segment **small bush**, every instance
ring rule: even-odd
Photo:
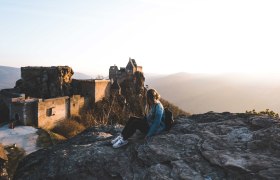
[[[93,115],[92,111],[88,110],[88,111],[83,112],[81,116],[77,116],[73,117],[70,118],[76,121],[81,124],[86,128],[98,125],[98,123],[94,116]]]
[[[279,118],[279,114],[274,112],[274,111],[267,109],[264,111],[256,112],[256,110],[254,109],[251,111],[247,111],[244,113],[251,115],[266,115],[273,118]]]
[[[177,106],[173,104],[162,98],[160,100],[164,107],[166,107],[170,109],[173,113],[174,118],[175,118],[182,115],[186,116],[190,116],[190,113],[184,111]]]
[[[67,138],[70,138],[76,135],[81,132],[85,129],[85,126],[82,124],[74,120],[70,119],[66,119],[58,123],[51,131],[55,133],[59,134]]]
[[[127,120],[128,120],[130,116],[138,116],[140,117],[144,115],[144,104],[135,97],[131,97],[129,102],[122,96],[116,96],[109,98],[104,98],[100,101],[94,104],[90,108],[84,109],[80,116],[72,117],[72,121],[76,121],[79,125],[80,124],[86,128],[94,126],[104,125],[125,124]],[[190,115],[190,114],[180,109],[178,106],[174,105],[166,100],[161,99],[163,106],[168,108],[172,111],[175,118],[181,115]]]

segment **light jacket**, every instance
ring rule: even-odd
[[[163,105],[158,101],[157,103],[152,105],[149,112],[146,117],[147,120],[149,125],[149,129],[147,135],[149,137],[150,137],[159,133],[165,130],[165,125],[164,120],[165,118]]]

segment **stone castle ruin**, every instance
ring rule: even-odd
[[[109,72],[109,79],[114,80],[112,81],[117,81],[118,83],[122,83],[124,80],[132,78],[135,73],[138,72],[142,72],[142,66],[137,66],[137,64],[135,60],[130,58],[129,57],[129,61],[126,67],[120,67],[120,69],[115,65],[110,67]]]
[[[55,67],[54,66],[50,67],[21,67],[21,79],[16,82],[16,87],[28,97],[45,98],[43,99],[53,98],[71,95],[71,86],[73,71],[71,67],[65,66],[59,66]]]
[[[129,111],[134,113],[134,115],[139,116],[143,115],[144,110],[143,108],[145,105],[146,100],[145,99],[145,92],[144,83],[145,79],[142,70],[142,66],[138,66],[135,60],[130,58],[129,57],[129,61],[126,67],[121,67],[119,68],[115,65],[110,67],[109,72],[109,78],[111,82],[111,94],[118,95],[125,98],[125,102],[129,105]]]
[[[9,89],[2,89],[0,92],[0,122],[6,121],[9,122],[16,121],[23,125],[28,125],[47,129],[51,129],[59,121],[74,116],[80,115],[83,108],[89,105],[89,103],[96,103],[104,98],[108,98],[112,94],[121,94],[121,87],[118,83],[132,78],[137,71],[142,71],[142,67],[138,66],[137,65],[134,59],[130,59],[126,67],[119,70],[117,66],[111,66],[109,72],[109,79],[72,79],[73,71],[71,67],[65,66],[39,67],[21,67],[21,79],[16,82],[16,87]]]

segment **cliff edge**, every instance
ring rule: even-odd
[[[170,132],[156,136],[149,142],[145,142],[141,133],[137,134],[131,139],[129,144],[119,149],[113,149],[110,144],[111,138],[121,131],[121,128],[102,127],[98,127],[88,129],[79,135],[61,144],[45,149],[40,150],[29,155],[21,161],[15,174],[14,179],[277,179],[280,175],[280,127],[279,120],[271,118],[267,116],[260,116],[244,114],[222,113],[217,113],[209,112],[209,113],[178,118],[175,125]]]

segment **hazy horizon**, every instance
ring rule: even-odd
[[[227,111],[234,112],[244,112],[248,110],[256,109],[258,111],[269,109],[274,111],[280,113],[280,93],[279,95],[280,87],[280,76],[270,75],[260,75],[258,76],[250,74],[231,73],[217,74],[201,74],[180,72],[182,73],[178,73],[167,75],[163,75],[144,73],[145,79],[145,85],[158,90],[163,98],[178,106],[187,112],[194,113],[202,113],[210,111],[221,112]],[[0,89],[7,88],[11,88],[15,86],[15,82],[20,78],[20,68],[9,68],[0,66]],[[87,79],[92,78],[82,73],[75,71],[73,78],[80,79]]]
[[[142,66],[145,73],[168,74],[179,72],[202,73],[261,73],[278,72],[280,56],[280,23],[280,2],[276,0],[241,0],[231,1],[215,0],[211,1],[197,0],[144,0],[96,1],[86,0],[82,3],[74,0],[42,1],[28,0],[24,1],[16,0],[12,1],[2,0],[0,4],[1,33],[0,54],[0,65],[16,67],[27,66],[48,66],[67,65],[80,72],[90,75],[106,75],[110,66],[115,64],[120,67],[126,66],[129,57],[134,58],[138,64]]]
[[[280,114],[280,97],[279,90],[280,92],[279,76],[272,78],[269,76],[264,76],[258,77],[235,74],[206,75],[200,74],[194,74],[181,73],[157,78],[147,78],[145,83],[149,85],[149,88],[154,88],[158,90],[163,98],[178,106],[188,112],[196,114],[199,113],[204,113],[209,111],[220,112],[230,112],[243,113],[246,111],[250,111],[254,109],[257,111],[262,111],[269,109]]]
[[[186,74],[192,75],[201,76],[207,77],[208,75],[210,77],[223,75],[232,76],[236,76],[240,77],[240,79],[236,79],[237,81],[240,80],[244,80],[244,76],[243,78],[244,75],[246,79],[257,80],[260,78],[266,78],[266,80],[270,80],[268,79],[274,80],[280,78],[280,71],[278,72],[263,72],[259,73],[245,72],[200,72],[192,72],[182,71],[170,73],[163,73],[145,72],[146,71],[143,72],[145,76],[154,78],[157,77],[166,77],[175,75]],[[101,75],[106,78],[108,75],[109,77],[109,68],[106,70],[108,71],[103,73],[105,74],[89,74],[85,72],[81,71],[76,71],[75,67],[70,66],[73,70],[75,74],[75,72],[76,72],[80,74],[83,74],[90,77],[90,78],[94,78],[97,76]],[[0,63],[0,67],[14,68],[18,68],[19,69],[24,66],[19,67],[13,66],[9,66],[1,65]],[[121,66],[117,66],[120,67],[125,67],[126,65],[127,61],[123,61],[125,65]],[[46,67],[55,66],[53,65],[47,65],[49,66],[44,66]],[[65,66],[69,66],[69,65],[66,64]],[[29,66],[34,66],[32,65],[26,65]]]

